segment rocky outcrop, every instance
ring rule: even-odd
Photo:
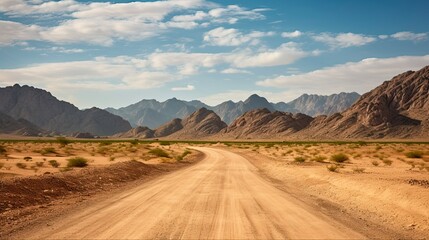
[[[168,136],[182,129],[183,128],[182,121],[181,119],[177,118],[174,119],[164,124],[155,130],[154,136],[157,137],[163,137]]]
[[[1,112],[0,113],[0,133],[7,134],[17,135],[28,136],[38,136],[47,134],[46,131],[39,128],[25,119],[20,119],[16,120],[13,118]]]
[[[328,95],[330,96],[304,94],[296,99],[292,101],[285,104],[279,103],[275,105],[276,110],[292,112],[297,112],[312,116],[325,115],[331,115],[335,113],[341,112],[347,109],[355,103],[359,99],[360,95],[354,92],[350,93],[346,93],[342,92],[343,93]]]
[[[139,127],[134,128],[124,133],[117,134],[113,136],[114,138],[118,137],[119,138],[142,138],[144,139],[149,138],[153,138],[154,136],[154,130],[151,129],[147,127],[143,127],[139,126]]]
[[[76,132],[88,132],[94,135],[102,136],[115,134],[121,132],[127,131],[132,128],[129,123],[120,117],[103,110],[96,108],[87,109],[82,111],[73,105],[67,102],[58,100],[47,91],[27,86],[14,85],[13,87],[0,88],[0,110],[15,119],[24,119],[43,129],[60,133],[69,134]]]
[[[192,138],[204,138],[215,134],[227,127],[226,123],[222,121],[218,115],[212,111],[205,108],[201,108],[181,121],[183,128],[169,136],[169,138],[194,139]]]
[[[225,131],[221,135],[228,138],[276,138],[294,133],[308,126],[313,119],[313,118],[304,114],[297,113],[297,114],[276,111],[272,112],[266,108],[264,109],[260,109],[249,111],[244,114],[231,123]]]
[[[310,136],[338,138],[427,138],[429,135],[429,66],[417,71],[410,71],[400,74],[371,91],[361,96],[359,100],[344,112],[329,117],[323,116],[317,119],[303,132],[304,136]]]

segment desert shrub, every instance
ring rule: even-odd
[[[149,153],[154,155],[158,157],[161,157],[170,158],[169,154],[165,151],[164,150],[159,148],[156,148],[151,150],[150,149]]]
[[[56,168],[60,166],[60,162],[59,164],[56,160],[49,160],[48,162],[52,167]]]
[[[27,156],[23,158],[25,161],[29,161],[32,160],[32,157]]]
[[[294,161],[300,163],[307,161],[306,160],[304,157],[300,156],[296,157],[295,156]]]
[[[423,156],[423,152],[419,151],[412,151],[405,153],[405,156],[409,158],[422,158]]]
[[[176,157],[176,160],[181,161],[189,154],[191,153],[191,150],[190,152],[187,148],[182,154]]]
[[[357,168],[353,168],[353,172],[356,173],[363,173],[365,170],[365,168],[361,168],[355,167]]]
[[[331,160],[335,162],[340,163],[347,161],[349,158],[346,154],[342,153],[338,153],[340,154],[336,154],[331,156]]]
[[[375,166],[379,166],[379,162],[375,160],[371,162],[373,166],[374,165]]]
[[[7,152],[5,147],[1,145],[0,146],[0,155],[2,155],[6,153]]]
[[[317,155],[319,156],[314,156],[312,159],[312,161],[319,162],[319,163],[323,163],[326,158],[327,157],[323,156]]]
[[[377,151],[383,148],[380,146],[376,146],[375,151]]]
[[[382,161],[385,165],[390,166],[391,166],[393,161],[388,159],[383,159]]]
[[[160,142],[159,144],[162,146],[168,146],[172,144],[169,142]]]
[[[28,166],[24,163],[16,163],[16,166],[19,168],[24,169]]]
[[[37,162],[35,163],[37,167],[43,167],[44,163],[45,162]]]
[[[115,159],[115,157],[114,156],[110,156],[109,159],[109,161],[114,161]]]
[[[138,139],[134,139],[129,142],[133,145],[137,145],[139,143]]]
[[[334,164],[329,164],[331,165],[326,166],[327,170],[331,172],[337,172],[338,168],[338,166]]]
[[[73,158],[67,159],[68,163],[67,162],[67,167],[86,167],[88,164],[88,160],[82,157],[75,157]]]
[[[71,141],[64,137],[58,137],[56,138],[57,144],[58,142],[61,146],[65,146],[69,144],[70,142],[71,144]]]
[[[2,169],[3,168],[5,164],[4,163],[0,163],[0,169]]]
[[[43,148],[40,152],[40,154],[44,155],[49,154],[55,154],[57,153],[55,149],[51,147],[47,147],[49,148]]]

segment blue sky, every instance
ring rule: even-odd
[[[213,105],[229,99],[236,101],[243,100],[253,93],[259,94],[274,102],[292,100],[304,93],[327,95],[344,91],[364,93],[396,75],[407,70],[417,70],[429,64],[429,1],[423,0],[404,1],[394,0],[339,0],[322,1],[318,0],[224,1],[184,0],[156,1],[88,1],[66,0],[57,1],[37,0],[1,0],[0,5],[0,87],[20,83],[46,89],[59,98],[70,102],[81,108],[96,106],[101,108],[126,106],[142,99],[164,100],[174,97],[186,100],[198,99]]]

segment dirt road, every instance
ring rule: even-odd
[[[282,191],[274,187],[257,173],[257,169],[244,158],[236,154],[223,150],[210,148],[194,147],[206,154],[206,158],[196,165],[165,176],[70,214],[61,217],[61,219],[50,222],[42,228],[32,229],[30,234],[24,237],[41,239],[52,238],[80,238],[103,239],[113,238],[142,239],[152,238],[217,239],[236,239],[317,238],[327,239],[364,238],[363,236],[306,205]]]

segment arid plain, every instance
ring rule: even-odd
[[[428,238],[429,200],[429,148],[426,143],[396,142],[189,142],[157,141],[151,142],[131,140],[109,141],[79,141],[64,139],[52,139],[44,141],[6,141],[1,143],[0,171],[2,191],[0,202],[1,236],[16,238],[26,237],[43,238],[117,238],[243,238],[406,238]]]

